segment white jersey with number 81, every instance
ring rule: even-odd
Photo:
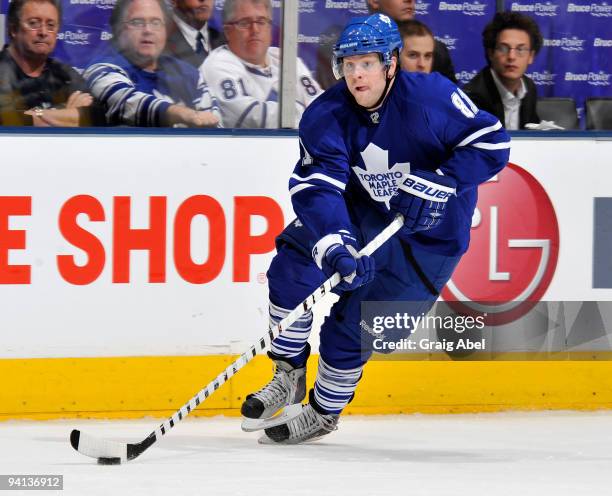
[[[217,97],[222,114],[224,128],[278,128],[280,59],[279,47],[269,47],[267,54],[269,66],[265,67],[256,66],[246,62],[233,53],[226,44],[210,52],[201,68],[202,72],[211,92]],[[302,60],[297,58],[296,115],[295,127],[297,127],[303,111],[322,91],[320,87]]]

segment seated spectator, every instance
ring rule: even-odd
[[[434,48],[435,40],[431,31],[426,25],[416,20],[409,20],[401,23],[398,27],[403,43],[403,47],[400,53],[400,65],[402,69],[411,72],[419,72],[428,73],[432,72],[432,67],[434,59]]]
[[[8,31],[10,42],[0,53],[0,125],[9,126],[55,126],[72,127],[82,125],[91,125],[91,107],[93,100],[82,77],[70,67],[57,61],[50,57],[55,47],[61,18],[60,5],[53,0],[12,0],[8,10]]]
[[[188,63],[197,68],[201,66],[210,51],[225,43],[224,34],[209,26],[208,22],[213,12],[213,0],[172,0],[173,10],[173,20],[166,48],[167,53]]]
[[[272,28],[272,9],[270,0],[225,0],[223,13],[224,31],[228,44],[214,50],[203,63],[202,70],[210,82],[210,87],[219,99],[225,127],[248,128],[278,128],[278,104],[280,57],[279,49],[271,46]],[[297,127],[302,114],[307,105],[321,93],[321,89],[303,62],[297,59],[297,80],[295,110],[296,114],[295,126]]]
[[[414,19],[416,0],[368,0],[368,7],[371,12],[379,12],[387,15],[393,19],[400,27],[403,22]],[[432,72],[438,72],[456,84],[457,82],[453,65],[448,49],[444,43],[434,39],[434,51]]]
[[[496,14],[492,21],[485,27],[482,36],[488,66],[479,72],[463,89],[478,107],[498,117],[508,130],[524,129],[527,123],[540,123],[536,109],[537,97],[536,87],[533,81],[524,74],[542,45],[542,36],[536,22],[524,14],[513,12],[502,12]]]
[[[93,95],[105,105],[107,123],[113,125],[215,127],[219,124],[220,117],[216,103],[197,69],[183,61],[162,53],[166,43],[166,30],[168,15],[164,0],[118,0],[111,15],[112,43],[108,51],[85,70],[84,76]]]

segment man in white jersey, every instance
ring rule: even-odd
[[[225,0],[223,15],[224,28],[227,44],[212,51],[206,59],[201,68],[212,92],[218,99],[225,127],[246,128],[278,128],[280,53],[278,47],[271,47],[272,29],[272,9],[270,0]],[[322,91],[302,60],[297,58],[296,117],[295,127],[297,127],[303,111]]]

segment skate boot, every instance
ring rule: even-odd
[[[303,367],[296,368],[285,359],[268,352],[268,356],[275,362],[275,371],[272,380],[260,390],[247,396],[241,407],[241,414],[245,417],[254,419],[269,418],[280,409],[292,404],[299,403],[303,400],[306,394],[306,361]]]
[[[313,391],[311,389],[309,397],[310,402],[302,407],[301,414],[286,423],[265,429],[265,437],[260,440],[261,443],[268,444],[298,444],[307,441],[315,440],[337,429],[339,414],[325,414],[313,399]]]

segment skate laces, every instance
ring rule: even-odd
[[[290,439],[300,439],[305,440],[318,434],[322,435],[338,429],[337,425],[338,417],[334,415],[325,415],[319,414],[309,403],[303,407],[301,414],[297,417],[289,422],[288,426],[290,431]],[[321,430],[326,431],[321,434]]]
[[[259,391],[253,394],[254,397],[260,399],[264,405],[269,406],[278,403],[284,403],[290,391],[290,384],[289,372],[283,371],[278,364],[275,368],[274,375],[271,381]]]

